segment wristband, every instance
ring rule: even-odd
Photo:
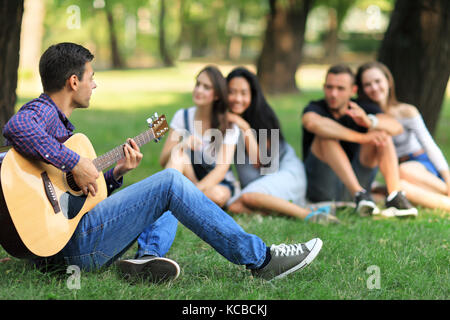
[[[378,123],[378,119],[375,115],[371,114],[369,114],[367,115],[371,122],[370,129],[373,129],[377,127]]]

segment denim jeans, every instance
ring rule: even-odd
[[[173,240],[176,219],[210,245],[230,262],[241,265],[245,265],[249,268],[257,268],[262,265],[265,259],[267,246],[259,237],[245,232],[230,216],[210,200],[191,182],[179,172],[173,169],[167,169],[125,188],[113,194],[101,202],[82,218],[69,242],[52,260],[63,262],[68,265],[77,265],[83,270],[87,271],[110,265],[124,253],[144,231],[153,230],[148,235],[147,239],[157,239],[162,248],[158,255],[168,250]],[[164,221],[169,222],[169,233],[163,235]],[[140,240],[147,241],[143,236]]]
[[[313,202],[330,201],[354,201],[353,197],[349,191],[336,174],[333,169],[319,159],[310,151],[304,162],[308,184],[306,196],[308,200]],[[351,160],[351,164],[354,172],[361,186],[366,190],[370,190],[370,185],[374,181],[379,167],[372,168],[366,167],[361,164],[359,158],[359,151]]]
[[[178,220],[172,215],[170,211],[167,211],[159,218],[142,232],[137,240],[138,244],[138,249],[135,258],[139,258],[145,255],[152,255],[160,257],[164,257],[169,250],[174,240],[178,224]]]

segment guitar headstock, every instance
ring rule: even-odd
[[[149,126],[152,130],[154,135],[154,140],[159,141],[162,136],[169,130],[165,115],[158,116],[157,112],[154,115],[147,119],[147,122]]]

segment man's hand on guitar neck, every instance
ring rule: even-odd
[[[114,179],[118,180],[125,174],[138,166],[141,161],[143,157],[143,153],[140,153],[140,149],[133,139],[128,139],[126,144],[124,146],[124,153],[125,157],[117,162],[117,164],[114,169],[113,173]]]
[[[99,172],[91,160],[87,158],[81,157],[79,161],[72,171],[73,176],[76,183],[86,196],[89,192],[94,197],[98,189],[96,180],[99,176]]]
[[[72,171],[75,182],[86,196],[89,192],[93,196],[95,196],[98,190],[97,182],[96,181],[99,176],[99,172],[90,159],[82,157]],[[133,139],[128,139],[126,144],[124,146],[124,153],[125,157],[117,162],[113,172],[114,179],[118,180],[125,174],[138,166],[144,155],[140,151],[139,146],[135,143]]]

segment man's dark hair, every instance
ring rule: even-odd
[[[50,46],[43,54],[40,59],[39,70],[44,91],[45,92],[55,92],[61,90],[64,86],[67,79],[74,75],[76,75],[81,82],[85,69],[85,64],[93,60],[94,57],[90,51],[78,44],[65,42]]]
[[[331,73],[334,74],[349,74],[352,80],[352,84],[356,83],[355,82],[355,75],[351,68],[348,66],[344,64],[338,64],[330,67],[327,72],[326,76]]]

